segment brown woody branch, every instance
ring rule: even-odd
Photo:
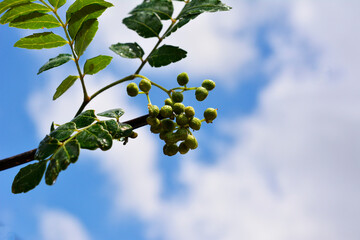
[[[35,153],[37,149],[33,149],[33,150],[28,151],[11,157],[0,160],[0,171],[8,169],[23,164],[30,162],[34,160]],[[147,125],[146,119],[149,115],[145,115],[140,117],[124,122],[130,125],[135,129],[142,127],[146,125]]]

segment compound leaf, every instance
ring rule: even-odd
[[[95,124],[85,129],[80,132],[76,137],[80,144],[81,148],[92,150],[99,148],[102,150],[107,150],[111,148],[112,144],[112,137],[107,130],[105,130],[101,124]]]
[[[56,100],[58,98],[68,90],[75,82],[79,77],[77,76],[73,76],[71,75],[62,81],[62,82],[58,87],[53,97],[53,100]]]
[[[160,19],[157,15],[153,13],[140,12],[138,13],[124,19],[123,18],[123,22],[128,28],[133,30],[137,32],[141,37],[148,38],[155,37],[159,37],[159,34],[162,28],[162,24]]]
[[[98,29],[98,23],[97,19],[90,19],[83,23],[82,27],[80,29],[75,38],[75,51],[79,57],[80,56],[81,56],[89,45],[93,39]]]
[[[155,13],[163,20],[171,19],[174,10],[173,5],[171,0],[153,0],[149,2],[144,2],[131,11],[130,14],[135,14],[141,12],[146,12]]]
[[[17,5],[9,9],[0,19],[0,24],[5,24],[10,22],[20,16],[26,15],[33,12],[38,12],[45,13],[50,11],[46,6],[39,4],[29,2],[23,4]]]
[[[40,182],[44,174],[46,167],[46,161],[41,161],[36,163],[27,165],[26,167],[20,169],[18,173],[15,177],[12,186],[12,191],[14,194],[21,193],[25,193],[32,189],[34,189]]]
[[[51,5],[55,8],[57,9],[64,5],[66,2],[66,0],[48,0]]]
[[[0,3],[0,14],[1,14],[12,7],[25,3],[28,3],[33,1],[35,0],[5,0],[1,2]]]
[[[114,44],[110,46],[110,50],[111,50],[122,57],[127,58],[140,58],[140,59],[144,56],[144,52],[142,48],[135,42],[136,43],[120,43]]]
[[[34,158],[38,160],[43,160],[52,155],[57,149],[61,144],[57,139],[48,135],[46,135],[46,136],[40,143],[35,154],[35,156]]]
[[[163,45],[152,53],[149,57],[148,59],[149,63],[152,67],[158,67],[165,66],[171,63],[176,62],[186,57],[187,56],[187,52],[183,50],[178,47],[167,45]]]
[[[66,63],[72,59],[72,55],[70,54],[59,54],[58,56],[54,58],[50,58],[48,62],[43,65],[39,70],[37,74],[39,74],[45,71],[62,65]]]
[[[61,26],[61,25],[54,16],[44,13],[36,12],[32,12],[32,13],[18,17],[9,23],[9,26],[12,27],[23,29],[32,29],[55,28]]]
[[[92,75],[97,73],[105,68],[109,65],[112,59],[112,57],[103,55],[99,55],[99,56],[89,59],[85,62],[84,69],[84,74]]]
[[[72,120],[70,121],[73,122],[76,124],[76,128],[78,129],[86,127],[90,125],[97,119],[94,110],[86,110],[80,114]]]
[[[35,49],[52,48],[59,47],[64,45],[68,42],[60,36],[55,34],[51,32],[44,32],[42,33],[36,33],[32,35],[22,38],[13,45],[16,47],[30,49]]]

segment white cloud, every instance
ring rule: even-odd
[[[66,212],[58,210],[43,210],[40,216],[40,232],[43,240],[71,240],[75,239],[80,240],[90,240],[91,238],[89,234],[81,222],[77,218],[70,214]]]

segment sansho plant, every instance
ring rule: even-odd
[[[88,75],[93,75],[106,68],[112,60],[111,56],[101,55],[85,60],[85,64],[81,67],[80,60],[98,30],[99,24],[98,18],[113,4],[102,0],[76,0],[69,7],[64,18],[59,16],[58,9],[65,5],[66,0],[2,0],[0,4],[0,24],[7,24],[11,27],[26,29],[36,29],[41,31],[20,39],[15,43],[15,47],[30,49],[47,49],[69,45],[69,53],[62,53],[46,62],[39,70],[38,74],[72,61],[76,65],[77,73],[66,77],[57,88],[52,100],[55,100],[61,96],[77,81],[81,83],[83,95],[83,102],[72,120],[62,125],[52,123],[50,132],[41,142],[30,159],[12,166],[34,160],[38,161],[19,170],[12,184],[12,193],[19,193],[26,192],[36,187],[40,182],[44,174],[46,184],[50,185],[54,184],[60,172],[77,161],[81,149],[95,150],[96,149],[107,150],[111,148],[114,140],[122,141],[125,145],[129,138],[134,138],[138,135],[132,130],[149,123],[151,132],[158,135],[164,142],[163,151],[165,155],[172,156],[178,153],[185,154],[190,150],[198,148],[198,143],[192,131],[199,131],[203,122],[210,123],[217,117],[217,110],[213,108],[205,109],[203,120],[195,116],[195,109],[191,106],[186,106],[182,103],[187,92],[192,91],[199,102],[205,100],[209,93],[215,86],[215,81],[205,79],[199,87],[189,87],[189,75],[184,72],[179,74],[176,79],[178,86],[170,89],[165,88],[148,77],[139,74],[145,64],[158,68],[182,60],[188,53],[180,47],[162,44],[164,40],[204,12],[228,11],[230,7],[218,0],[175,0],[183,3],[182,8],[177,16],[173,16],[174,8],[172,0],[144,0],[132,10],[122,22],[130,29],[135,31],[141,38],[156,38],[157,42],[151,51],[146,57],[143,49],[138,43],[117,43],[110,46],[110,50],[122,57],[132,59],[139,59],[140,65],[135,72],[100,89],[92,94],[88,93],[84,79]],[[119,119],[124,113],[123,109],[118,108],[95,114],[95,110],[85,110],[87,104],[100,94],[117,85],[131,80],[126,87],[127,93],[130,97],[135,97],[139,94],[145,95],[147,99],[148,114],[142,118],[143,123],[137,124],[131,121],[123,123]],[[150,98],[151,91],[155,86],[164,92],[165,99],[163,106],[152,105]],[[64,30],[62,36],[42,29],[50,29],[60,27]],[[163,30],[164,24],[168,25],[167,29]],[[103,116],[106,120],[98,119]]]

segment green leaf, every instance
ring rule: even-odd
[[[166,38],[167,37],[169,36],[180,28],[187,24],[189,21],[194,19],[201,14],[194,14],[192,15],[188,15],[185,17],[180,19],[166,34]]]
[[[46,161],[42,161],[32,164],[30,164],[23,168],[21,168],[17,175],[15,177],[12,186],[12,191],[14,194],[21,193],[25,193],[32,189],[34,189],[40,182],[44,174],[46,167]]]
[[[113,138],[115,138],[115,136],[118,130],[119,130],[119,126],[117,121],[113,119],[109,119],[111,120],[101,121],[100,120],[99,124],[110,133]]]
[[[33,12],[38,12],[45,13],[51,11],[45,6],[40,4],[32,3],[28,2],[30,3],[20,4],[22,5],[17,5],[13,7],[4,14],[0,19],[0,24],[5,24],[10,22],[20,16],[26,15]]]
[[[48,14],[36,12],[32,12],[32,13],[25,15],[19,17],[9,23],[9,26],[12,27],[23,29],[32,29],[55,28],[61,26],[61,25],[54,16]]]
[[[62,82],[58,87],[53,97],[53,100],[56,100],[58,98],[70,88],[79,77],[77,76],[73,76],[71,75],[62,81]]]
[[[105,130],[101,124],[95,124],[85,129],[79,133],[76,137],[80,144],[81,148],[92,150],[99,148],[102,150],[107,150],[111,148],[112,144],[112,137],[107,130]]]
[[[73,14],[83,8],[87,6],[93,4],[97,4],[106,7],[106,8],[111,7],[114,5],[110,3],[102,0],[76,0],[68,9],[66,13],[66,19],[68,23],[71,17],[72,19]]]
[[[75,51],[79,57],[80,56],[83,55],[84,52],[89,45],[93,39],[98,29],[98,21],[95,19],[91,19],[84,22],[84,23],[77,34],[75,38]]]
[[[72,15],[68,25],[68,30],[70,35],[73,39],[75,38],[83,23],[90,19],[95,19],[101,16],[103,12],[107,9],[107,8],[108,7],[97,4],[93,4],[86,6],[74,13]]]
[[[72,120],[70,121],[73,122],[76,124],[76,128],[78,129],[86,127],[90,125],[97,119],[94,110],[86,110],[80,114]]]
[[[51,5],[55,8],[57,9],[64,5],[66,2],[66,0],[48,0]]]
[[[109,65],[112,59],[112,57],[103,55],[99,55],[99,56],[89,59],[85,62],[84,69],[84,74],[92,75],[104,69],[108,65]]]
[[[149,63],[152,67],[159,67],[168,65],[168,64],[176,62],[186,57],[187,53],[187,52],[183,50],[178,47],[167,45],[163,45],[152,53],[149,57],[148,59]]]
[[[124,110],[120,108],[116,108],[116,109],[107,110],[107,111],[100,113],[96,114],[99,116],[101,116],[105,117],[118,119],[124,114]]]
[[[119,123],[119,128],[116,135],[116,138],[125,137],[127,137],[131,135],[133,129],[131,125],[124,123]]]
[[[57,139],[57,140],[62,141],[63,141],[69,138],[73,133],[76,129],[76,124],[73,122],[69,122],[60,126],[50,133],[50,136]]]
[[[43,65],[39,70],[37,74],[39,74],[45,71],[62,65],[66,63],[72,59],[72,55],[70,54],[59,54],[58,56],[54,58],[50,58],[48,62]]]
[[[180,19],[190,15],[199,14],[203,13],[204,12],[212,12],[223,11],[227,11],[231,9],[232,8],[224,4],[219,0],[192,0],[191,2],[187,3],[180,13],[178,17],[178,19]]]
[[[54,159],[52,159],[49,164],[45,173],[45,180],[46,184],[51,185],[53,185],[55,182],[61,169],[59,162]]]
[[[137,32],[141,37],[148,38],[155,37],[159,37],[159,34],[162,28],[162,24],[160,19],[156,14],[152,13],[150,13],[140,12],[136,14],[127,18],[123,19],[123,22],[128,28],[133,30]]]
[[[149,2],[144,2],[131,11],[130,14],[135,14],[141,12],[146,12],[155,13],[163,20],[171,19],[174,10],[173,5],[171,0],[153,0]]]
[[[140,59],[144,56],[144,52],[142,48],[135,42],[136,43],[120,43],[114,44],[110,46],[110,50],[111,50],[122,57],[127,58],[140,58]]]
[[[36,33],[34,34],[21,39],[15,43],[15,47],[30,49],[35,49],[52,48],[59,47],[64,45],[67,44],[67,41],[58,35],[55,34],[51,32],[45,32],[41,33]]]
[[[37,160],[43,160],[52,155],[57,149],[61,144],[57,139],[52,137],[48,135],[46,135],[46,136],[40,143],[35,154],[35,157],[33,157]]]
[[[28,3],[33,1],[35,0],[5,0],[1,2],[0,3],[0,14],[1,14],[12,7],[25,3]]]

